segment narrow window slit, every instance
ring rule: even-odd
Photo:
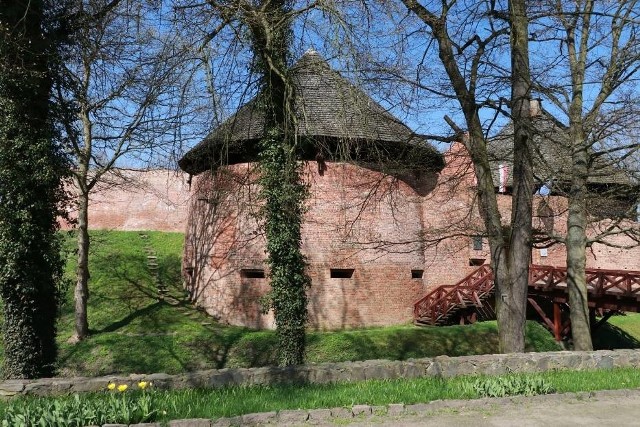
[[[330,277],[333,278],[352,278],[354,271],[354,269],[330,269]]]
[[[415,269],[413,270],[411,270],[411,275],[412,279],[422,279],[423,277],[424,272],[423,270]]]
[[[256,279],[265,278],[265,273],[263,269],[242,269],[241,272],[241,277],[251,279]]]

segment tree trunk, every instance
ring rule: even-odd
[[[584,86],[587,46],[589,23],[594,2],[588,0],[584,6],[583,24],[579,37],[576,37],[575,20],[572,25],[566,27],[567,35],[566,43],[572,82],[572,96],[569,108],[569,131],[572,167],[571,168],[571,188],[569,193],[566,242],[567,256],[567,285],[569,294],[570,316],[573,341],[575,350],[592,350],[591,333],[589,323],[589,313],[586,282],[586,246],[587,208],[586,203],[588,190],[587,185],[589,155],[583,116]],[[579,39],[579,48],[575,47]]]
[[[572,184],[569,199],[569,209],[567,221],[567,237],[566,241],[567,255],[567,284],[569,292],[570,318],[574,349],[580,351],[588,351],[593,350],[590,327],[588,300],[586,281],[586,243],[587,209],[586,205],[587,187],[586,178],[588,174],[588,153],[584,142],[584,138],[579,131],[579,126],[573,125],[572,130],[573,151],[572,160]]]
[[[89,224],[88,212],[90,192],[93,186],[89,178],[89,166],[92,153],[92,123],[86,108],[82,104],[79,118],[83,126],[82,136],[84,144],[77,154],[79,165],[74,177],[74,181],[76,189],[78,216],[77,257],[76,284],[74,292],[75,316],[75,332],[69,342],[78,342],[84,340],[89,334],[87,307],[89,295],[88,281],[90,276],[89,269],[89,257],[90,237],[88,232]],[[84,75],[89,76],[90,70],[86,69]]]
[[[89,277],[89,252],[90,240],[88,232],[88,211],[89,197],[88,193],[80,188],[78,188],[78,226],[77,245],[78,253],[77,257],[76,284],[74,293],[75,311],[75,333],[71,340],[73,342],[77,342],[84,339],[88,336],[89,332],[87,313],[87,303],[89,295],[88,283]]]
[[[528,21],[524,0],[512,0],[510,4],[511,50],[512,78],[511,85],[511,110],[514,129],[514,157],[512,202],[510,234],[507,238],[509,245],[508,257],[509,269],[508,287],[510,286],[507,301],[502,303],[510,313],[510,318],[499,326],[501,349],[506,352],[508,348],[518,351],[524,351],[529,267],[531,255],[533,180],[531,123],[530,106],[530,89],[531,85],[528,52]]]
[[[34,378],[54,376],[57,350],[56,335],[56,317],[58,306],[58,289],[63,269],[58,236],[56,236],[58,204],[63,195],[60,177],[69,170],[64,158],[54,142],[52,120],[50,113],[51,85],[51,69],[56,60],[58,41],[48,30],[45,6],[42,1],[34,0],[28,2],[16,1],[2,2],[0,7],[0,144],[0,293],[2,300],[4,356],[2,373],[4,378]]]

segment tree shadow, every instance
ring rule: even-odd
[[[134,320],[138,318],[143,316],[147,316],[152,313],[156,311],[162,306],[167,304],[163,301],[158,301],[141,309],[136,310],[130,313],[121,319],[110,324],[101,329],[97,330],[92,330],[91,333],[96,334],[114,332],[130,324]]]
[[[640,348],[640,341],[622,329],[609,323],[605,323],[594,332],[593,337],[593,342],[594,350],[615,349],[635,349]]]

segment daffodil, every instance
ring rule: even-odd
[[[123,392],[127,390],[128,386],[126,384],[122,384],[117,387],[117,389],[119,392]]]
[[[116,384],[114,383],[109,383],[107,387],[109,391],[110,390],[114,390],[116,388]]]
[[[145,381],[141,381],[137,384],[140,389],[144,390],[146,388],[151,384]]]

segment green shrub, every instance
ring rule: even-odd
[[[538,377],[511,375],[500,377],[484,377],[478,378],[469,385],[472,391],[483,397],[501,397],[517,395],[523,395],[528,396],[553,393],[556,390],[547,381],[542,378]]]
[[[2,417],[2,427],[28,427],[32,426],[61,427],[80,427],[88,425],[101,425],[111,423],[133,424],[153,421],[157,418],[158,406],[153,392],[128,392],[114,390],[106,396],[103,394],[85,395],[81,398],[79,394],[51,399],[17,399],[6,404]]]

